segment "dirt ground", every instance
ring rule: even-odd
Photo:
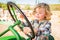
[[[60,11],[52,11],[53,15],[52,13],[51,19],[52,20],[50,20],[52,24],[51,29],[52,33],[51,34],[55,39],[56,40],[60,40]],[[0,24],[0,33],[8,28],[8,26],[4,24],[2,24],[4,25]],[[4,36],[11,35],[13,35],[11,31],[7,32]],[[19,29],[17,28],[16,28],[17,30]]]

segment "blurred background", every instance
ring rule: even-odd
[[[56,40],[60,40],[60,35],[59,37],[60,33],[60,0],[0,0],[0,33],[6,29],[7,29],[9,25],[13,24],[13,21],[7,9],[7,4],[6,6],[7,2],[11,1],[15,3],[16,4],[18,5],[16,6],[20,6],[18,7],[22,9],[22,10],[28,18],[29,20],[33,20],[34,19],[33,16],[35,15],[32,15],[32,11],[33,11],[35,5],[39,3],[43,3],[41,2],[49,4],[51,10],[52,16],[51,15],[51,20],[50,20],[52,24],[51,28],[52,32],[51,34],[55,39]],[[22,20],[23,22],[24,20],[24,19],[21,15],[17,14],[18,18]],[[10,31],[3,36],[12,35],[13,35]],[[17,10],[16,13],[18,13]],[[17,29],[18,31],[18,28]]]

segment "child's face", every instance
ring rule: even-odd
[[[45,12],[46,14],[45,9],[46,8],[40,7],[42,8],[36,8],[36,12],[35,17],[39,20],[43,20],[45,16]]]

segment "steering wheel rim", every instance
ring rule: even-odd
[[[16,7],[20,13],[23,13],[21,14],[25,17],[24,18],[27,22],[32,32],[33,36],[31,38],[32,40],[35,36],[35,34],[31,24],[25,15],[22,11],[16,4],[12,2],[8,2],[7,5],[8,10],[11,16],[16,23],[17,18],[15,21],[15,18],[13,16],[9,7],[12,7],[10,8],[15,7]]]

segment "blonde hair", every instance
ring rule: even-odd
[[[48,4],[44,3],[40,3],[38,4],[37,4],[33,11],[33,16],[36,12],[36,8],[39,8],[44,7],[46,11],[46,15],[45,18],[46,20],[50,20],[51,18],[52,13],[50,12],[50,8]]]

